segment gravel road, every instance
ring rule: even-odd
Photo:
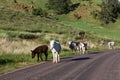
[[[22,69],[12,72],[11,72],[7,74],[0,75],[0,80],[120,80],[120,50],[111,50],[107,51],[95,52],[82,55],[78,55],[62,58],[60,63],[56,64],[52,64],[52,61],[48,61],[44,63],[35,65]]]

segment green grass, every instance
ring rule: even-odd
[[[65,20],[61,20],[61,22],[70,26],[78,28],[87,32],[89,32],[97,36],[98,37],[109,39],[114,40],[120,40],[120,35],[119,37],[120,32],[118,28],[115,28],[116,25],[110,26],[110,25],[106,27],[101,26],[100,24],[96,22],[97,23],[93,22],[79,21],[72,21],[68,20],[70,21]]]
[[[31,55],[25,54],[2,54],[4,55],[0,55],[0,74],[8,72],[16,69],[21,68],[34,63],[35,64],[36,63],[36,59],[34,59],[32,60],[30,56]]]

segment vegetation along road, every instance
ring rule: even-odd
[[[48,61],[44,63],[35,65],[30,67],[19,70],[16,71],[11,73],[5,74],[0,76],[0,80],[120,80],[120,50],[110,50],[108,51],[94,52],[82,55],[78,55],[62,58],[60,63],[56,64],[53,64],[52,61]]]

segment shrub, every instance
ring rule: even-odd
[[[70,9],[71,0],[48,0],[48,3],[46,4],[48,9],[50,9],[54,11],[58,14],[65,14],[69,12],[70,11],[69,7]]]
[[[35,39],[39,37],[38,35],[27,33],[29,34],[20,34],[18,37],[22,39]]]
[[[37,16],[46,17],[47,17],[48,13],[44,10],[41,8],[37,8],[33,9],[33,10],[32,14]]]

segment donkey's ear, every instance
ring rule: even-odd
[[[33,50],[30,51],[33,52]]]

